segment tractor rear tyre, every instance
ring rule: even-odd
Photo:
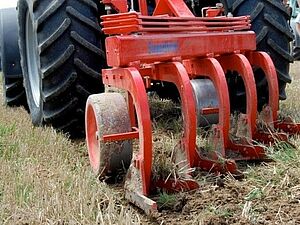
[[[101,29],[99,25],[100,3],[98,0],[58,0],[54,1],[34,0],[19,0],[18,5],[18,13],[21,61],[25,88],[32,120],[35,125],[51,125],[57,129],[68,133],[73,137],[83,136],[84,132],[84,113],[86,100],[90,94],[104,92],[104,86],[101,79],[100,71],[105,65],[105,55],[101,43]]]
[[[14,8],[6,8],[0,10],[0,55],[1,59],[0,61],[3,77],[2,82],[3,86],[3,90],[4,104],[11,107],[26,106],[27,104],[25,91],[23,85],[23,79],[22,72],[20,64],[20,58],[18,42],[18,35],[17,10]]]
[[[280,100],[286,100],[286,95],[285,91],[286,83],[291,83],[291,78],[289,74],[289,64],[293,61],[293,57],[290,54],[290,43],[293,39],[293,35],[288,24],[289,15],[287,10],[282,3],[282,0],[255,0],[257,1],[249,0],[223,0],[223,5],[224,3],[227,12],[231,12],[235,16],[251,15],[251,19],[252,29],[256,34],[257,50],[266,52],[271,56],[277,71],[278,80],[279,82]],[[245,88],[241,80],[237,79],[232,79],[229,83],[232,104],[235,108],[233,110],[246,107],[240,103],[246,102],[240,98],[245,98]],[[264,75],[261,70],[254,70],[257,87],[258,99],[258,108],[261,109],[263,105],[268,102],[268,92],[267,83]],[[233,81],[238,80],[238,82]]]

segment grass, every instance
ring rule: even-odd
[[[157,204],[159,205],[161,209],[171,209],[171,211],[176,204],[177,202],[177,199],[175,195],[169,194],[164,192],[160,194],[158,200],[157,199]]]
[[[279,142],[274,146],[268,148],[268,153],[274,162],[248,163],[243,170],[245,176],[244,180],[236,180],[231,175],[223,176],[204,173],[198,170],[194,172],[201,188],[196,191],[174,195],[163,193],[158,197],[158,202],[162,206],[162,211],[151,219],[147,218],[137,208],[130,205],[124,198],[124,190],[119,186],[110,186],[94,178],[89,165],[86,147],[83,141],[72,142],[65,136],[50,128],[37,128],[32,126],[29,117],[24,109],[13,109],[0,106],[0,224],[133,224],[274,224],[300,224],[300,176],[300,140],[297,136],[291,140],[297,149]],[[158,167],[154,167],[155,173],[168,177],[171,171],[179,173],[170,159],[180,137],[181,121],[177,119],[180,112],[179,108],[167,101],[155,103],[159,106],[152,111],[155,120],[153,124],[154,130],[154,142],[156,153],[160,153],[162,157],[157,157]],[[300,122],[298,94],[300,86],[299,62],[297,67],[293,67],[294,81],[288,88],[289,99],[281,104],[283,113],[292,115]],[[204,139],[199,138],[198,142],[204,146],[211,148],[210,144]],[[168,112],[163,115],[161,111]]]
[[[68,138],[61,134],[50,128],[37,128],[32,126],[28,116],[24,109],[13,109],[0,106],[0,224],[84,224],[141,224],[141,216],[131,207],[126,203],[122,189],[115,187],[111,187],[97,180],[93,175],[89,166],[86,148],[84,142],[72,143]]]
[[[178,159],[177,155],[181,155],[180,141],[182,133],[182,121],[180,105],[169,100],[161,100],[158,96],[154,95],[149,98],[149,100],[151,107],[151,116],[153,121],[154,143],[155,155],[154,153],[153,171],[154,179],[168,179],[172,178],[177,179],[187,177],[189,172],[193,171],[186,165],[188,164],[184,157],[180,157]],[[174,159],[177,157],[177,160]]]

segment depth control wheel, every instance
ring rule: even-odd
[[[86,137],[89,156],[91,166],[95,174],[101,178],[111,174],[116,174],[119,170],[128,168],[130,164],[132,156],[132,141],[130,140],[104,143],[103,138],[104,135],[123,133],[131,131],[130,120],[126,102],[123,96],[118,93],[104,93],[92,95],[88,98],[86,106],[85,123],[86,121]]]

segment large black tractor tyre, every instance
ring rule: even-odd
[[[294,37],[288,24],[289,14],[287,10],[282,3],[282,0],[222,0],[227,12],[231,12],[235,16],[251,15],[251,28],[256,34],[257,50],[264,51],[270,55],[276,68],[279,84],[280,100],[286,100],[286,95],[285,90],[286,84],[291,82],[291,78],[289,74],[289,64],[293,61],[293,57],[290,54],[290,43]],[[229,84],[230,94],[233,110],[245,109],[245,89],[240,77],[238,76],[233,79],[229,79]],[[258,108],[261,109],[263,105],[268,102],[268,86],[264,75],[262,71],[258,69],[259,70],[255,70],[255,77],[257,86],[258,100]]]
[[[16,8],[8,8],[0,10],[0,44],[1,48],[0,52],[3,77],[2,81],[3,83],[3,89],[4,103],[8,106],[27,106],[25,91],[23,85],[23,79],[21,67],[20,62],[20,58],[18,42],[18,33],[17,12]]]
[[[101,43],[102,36],[99,21],[99,17],[103,9],[99,5],[100,1],[96,0],[57,0],[53,1],[43,0],[19,0],[18,4],[19,34],[20,39],[19,43],[20,47],[22,68],[27,98],[32,120],[35,125],[50,125],[57,129],[68,133],[73,137],[81,137],[84,133],[84,112],[87,97],[91,94],[96,93],[100,93],[104,91],[104,86],[102,82],[100,71],[105,65],[105,55]]]

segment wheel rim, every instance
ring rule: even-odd
[[[97,133],[98,133],[97,121],[94,109],[93,109],[92,105],[88,104],[87,106],[86,113],[86,138],[89,158],[91,166],[94,172],[97,174],[99,169],[100,159],[100,146]]]
[[[40,95],[41,97],[40,89],[40,85],[38,68],[38,64],[37,43],[37,36],[35,30],[34,32],[33,22],[29,12],[27,12],[26,19],[26,56],[28,71],[28,79],[30,84],[30,88],[33,99],[36,106],[39,107],[40,103]]]

